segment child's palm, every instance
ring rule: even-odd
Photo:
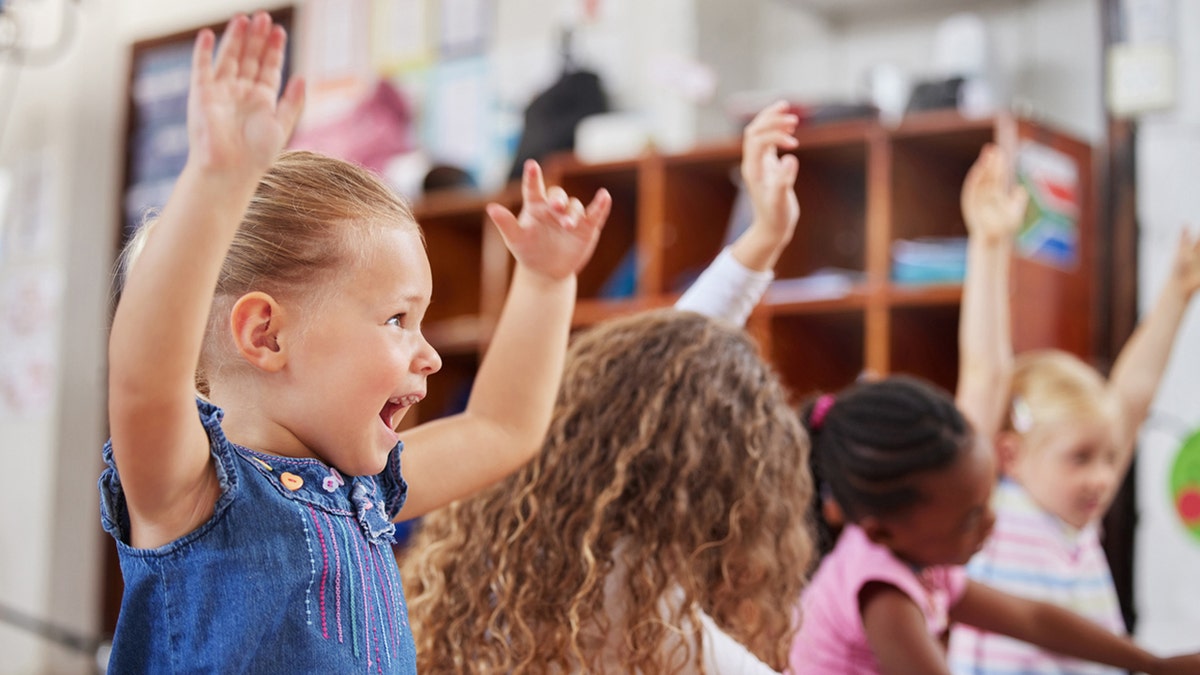
[[[189,97],[189,152],[207,166],[228,169],[265,170],[286,143],[299,115],[301,93],[298,86],[292,86],[281,100],[276,101],[281,75],[285,37],[281,27],[273,27],[268,15],[259,12],[251,21],[242,16],[230,22],[224,41],[215,59],[211,56],[212,32],[203,32],[197,41],[194,57],[191,93]]]
[[[794,155],[778,156],[778,148],[795,148],[796,140],[793,134],[797,123],[797,117],[789,112],[786,103],[779,102],[764,109],[748,124],[744,132],[741,174],[754,206],[755,218],[772,228],[781,240],[790,240],[800,214],[800,206],[794,188],[798,170],[798,161]]]
[[[523,206],[518,217],[514,216],[509,210],[498,204],[490,204],[487,211],[499,228],[507,246],[519,263],[532,271],[554,279],[562,279],[576,273],[586,264],[595,248],[601,230],[606,221],[611,205],[611,198],[606,190],[600,189],[586,209],[577,199],[569,199],[561,188],[545,189],[540,167],[531,161],[526,164],[522,181]]]
[[[1009,163],[1007,158],[996,146],[988,146],[983,149],[979,158],[971,168],[964,182],[961,198],[961,204],[965,222],[969,233],[999,240],[1011,239],[1020,227],[1028,199],[1028,193],[1020,186],[1008,186]]]

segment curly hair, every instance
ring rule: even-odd
[[[807,438],[780,382],[742,331],[690,312],[659,310],[611,321],[580,336],[571,347],[553,421],[542,451],[529,465],[487,491],[427,517],[403,564],[420,668],[435,672],[704,672],[700,612],[774,668],[784,668],[795,627],[794,606],[805,582],[813,547],[807,507],[812,494]]]

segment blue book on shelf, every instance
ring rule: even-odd
[[[609,299],[629,298],[635,294],[637,277],[637,259],[635,247],[631,247],[623,256],[612,273],[599,289],[599,297]]]

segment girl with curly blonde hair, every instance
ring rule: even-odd
[[[809,443],[778,379],[739,327],[770,282],[772,267],[791,237],[800,210],[793,187],[797,170],[795,156],[776,156],[777,149],[794,147],[795,116],[780,103],[764,109],[745,130],[742,174],[754,208],[754,223],[700,278],[675,306],[723,319],[722,323],[690,311],[663,310],[610,322],[582,335],[571,348],[551,428],[541,453],[532,463],[497,487],[430,516],[404,563],[421,668],[433,672],[771,673],[783,667],[795,625],[792,605],[807,575],[813,545],[805,513],[812,489],[806,466]]]
[[[478,496],[428,517],[404,566],[420,668],[433,672],[751,672],[744,665],[781,670],[795,626],[789,599],[799,597],[812,554],[811,535],[804,515],[812,492],[807,467],[808,442],[778,380],[742,331],[691,312],[661,310],[604,324],[579,338],[571,349],[552,426],[541,454],[516,475]]]

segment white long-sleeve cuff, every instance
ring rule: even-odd
[[[693,311],[738,325],[744,325],[750,313],[762,298],[774,277],[773,270],[761,271],[749,269],[733,257],[730,247],[726,247],[687,290],[675,305],[676,309]]]

